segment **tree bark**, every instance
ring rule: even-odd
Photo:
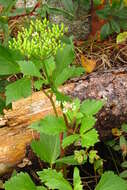
[[[70,82],[59,89],[73,98],[78,97],[82,101],[87,98],[93,99],[105,99],[106,101],[105,105],[101,111],[97,115],[98,120],[95,127],[96,127],[100,135],[101,141],[111,137],[111,129],[116,127],[120,127],[123,122],[127,122],[127,68],[123,68],[115,70],[111,70],[107,72],[98,73],[96,72],[89,75],[83,75],[82,77],[74,79],[69,81]],[[1,175],[6,172],[16,164],[20,162],[24,157],[26,153],[26,146],[30,143],[33,138],[37,138],[39,136],[27,127],[30,125],[30,124],[44,117],[48,114],[54,114],[53,110],[49,100],[47,98],[43,92],[34,92],[31,97],[14,102],[12,106],[12,110],[5,110],[3,118],[0,118],[0,173]],[[58,113],[61,114],[60,108],[57,106]]]

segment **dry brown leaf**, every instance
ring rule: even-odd
[[[120,137],[122,133],[118,128],[113,128],[112,131],[113,136],[115,136]]]
[[[95,69],[96,65],[96,61],[92,59],[89,59],[82,54],[81,57],[81,63],[87,73],[90,73]]]

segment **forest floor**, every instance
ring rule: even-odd
[[[113,69],[119,69],[119,67],[127,67],[127,43],[119,44],[119,46],[116,42],[116,36],[113,36],[106,40],[101,41],[95,37],[90,37],[87,39],[82,41],[74,40],[76,57],[74,64],[78,65],[83,66],[86,71],[86,75],[89,75],[94,72],[98,73],[101,71],[107,71]],[[114,137],[108,141],[104,142],[102,141],[96,144],[95,148],[98,152],[99,156],[103,159],[103,171],[111,170],[118,174],[120,174],[123,170],[121,163],[125,160],[126,156],[123,156],[123,150],[120,149],[119,144],[119,134],[118,136],[114,133]],[[26,157],[21,164],[17,165],[14,169],[12,173],[6,174],[0,177],[0,189],[3,189],[3,182],[7,180],[10,176],[17,172],[21,171],[28,172],[34,181],[39,185],[40,181],[35,173],[46,165],[38,158],[35,155],[29,147],[27,147]],[[93,190],[95,186],[98,182],[101,176],[97,173],[95,173],[93,165],[87,163],[79,167],[81,172],[81,178],[84,183],[84,190]],[[68,166],[67,169],[68,173],[67,178],[72,183],[72,166]],[[16,21],[11,23],[13,28],[13,32],[17,34],[17,26],[20,27],[20,23],[18,26]],[[14,75],[8,79],[13,82],[16,79]],[[67,154],[70,154],[72,150],[69,149]],[[22,18],[19,22],[22,23]],[[3,37],[1,33],[1,38]],[[126,152],[127,154],[127,149]]]

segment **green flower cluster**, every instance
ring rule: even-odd
[[[37,57],[43,59],[51,55],[55,55],[58,49],[62,48],[64,44],[62,43],[61,38],[67,30],[67,28],[64,28],[64,24],[62,22],[61,26],[54,24],[51,25],[47,19],[44,19],[42,23],[40,19],[39,21],[38,18],[35,22],[31,21],[30,24],[29,28],[25,28],[23,27],[21,32],[18,32],[17,38],[13,38],[12,41],[9,41],[9,48],[18,50],[24,55],[28,58],[35,57]]]

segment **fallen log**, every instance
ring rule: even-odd
[[[64,92],[73,98],[78,97],[81,101],[87,98],[102,99],[106,99],[106,103],[104,107],[97,115],[98,120],[96,126],[99,133],[102,140],[109,138],[111,135],[111,129],[115,127],[120,127],[122,123],[127,121],[127,68],[120,68],[122,69],[113,70],[102,72],[96,73],[96,72],[89,75],[83,75],[82,77],[72,80],[67,84],[60,88],[62,92]],[[28,127],[30,124],[42,118],[48,114],[53,114],[53,110],[50,102],[47,98],[43,92],[34,92],[31,97],[14,102],[12,106],[12,110],[4,110],[4,117],[0,119],[0,175],[6,172],[15,165],[20,162],[24,158],[26,151],[26,146],[30,143],[32,139],[38,136],[30,129]],[[59,107],[57,108],[59,115],[61,112]]]

